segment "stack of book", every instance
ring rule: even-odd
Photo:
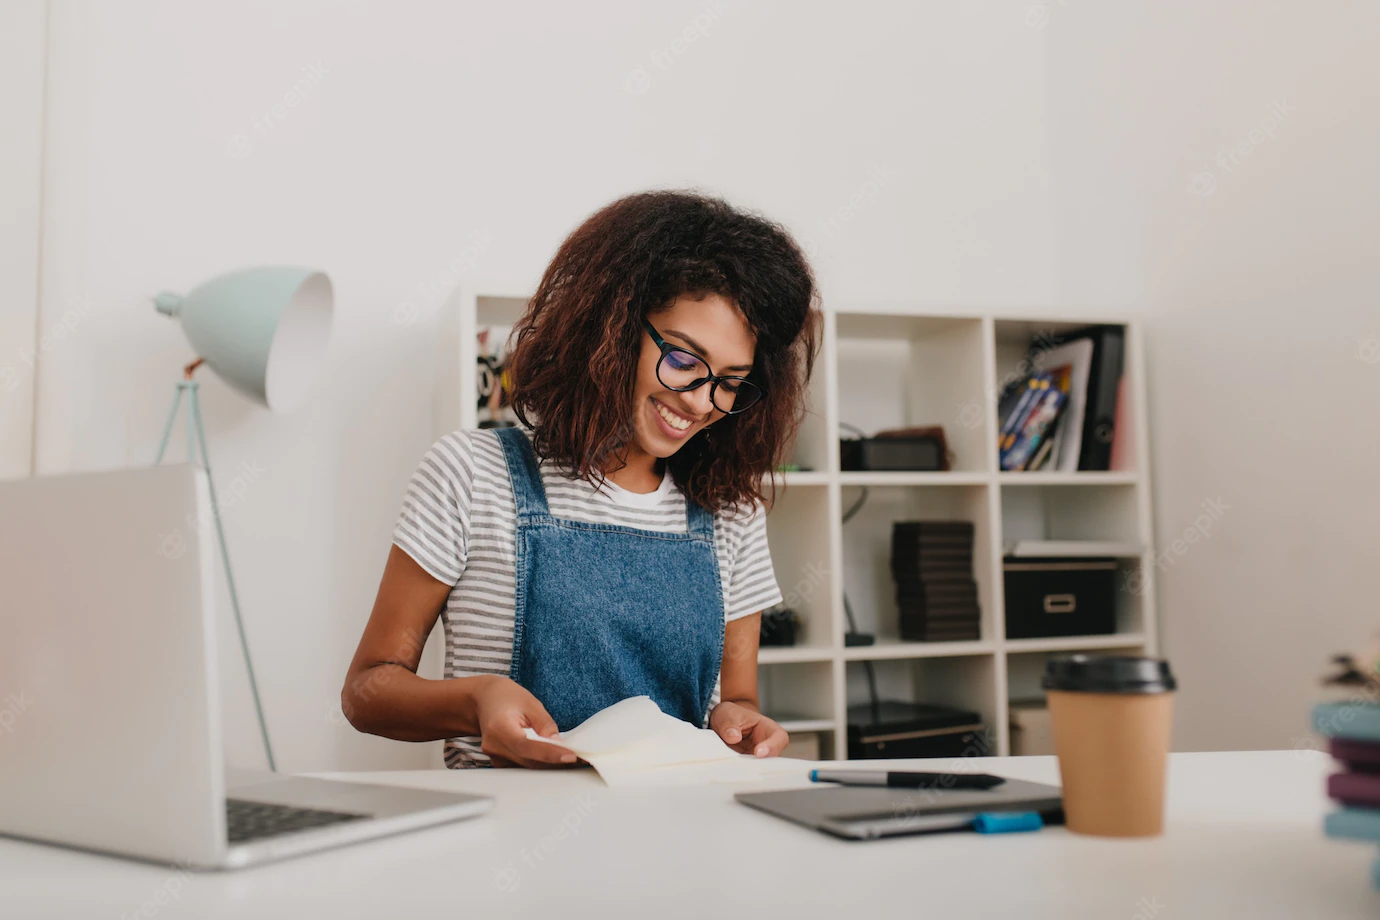
[[[895,585],[901,635],[904,639],[923,642],[973,640],[980,638],[980,611],[972,563],[974,524],[966,521],[916,521],[894,523],[892,538],[891,568]]]
[[[1313,709],[1313,728],[1329,738],[1329,751],[1343,766],[1344,770],[1329,777],[1327,794],[1341,806],[1326,817],[1324,827],[1327,837],[1380,843],[1380,704],[1357,700],[1321,703]],[[1373,883],[1380,890],[1380,854],[1373,867]]]

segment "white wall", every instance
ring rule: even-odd
[[[27,476],[31,468],[36,340],[42,169],[43,104],[46,37],[44,0],[15,0],[0,7],[0,121],[5,127],[0,133],[0,478]]]
[[[1330,653],[1354,647],[1380,626],[1374,583],[1380,557],[1380,413],[1380,263],[1374,255],[1380,235],[1380,133],[1374,125],[1380,69],[1376,54],[1380,7],[1364,3],[1294,3],[1283,0],[1143,0],[1114,3],[1062,2],[1044,5],[1052,168],[1056,182],[1060,298],[1071,303],[1110,301],[1149,307],[1149,361],[1158,535],[1164,561],[1160,604],[1167,649],[1184,682],[1176,743],[1185,748],[1292,747],[1306,734],[1307,710]],[[1227,506],[1202,541],[1171,550],[1210,498]]]
[[[208,4],[55,1],[42,326],[72,326],[40,356],[39,472],[113,467],[150,461],[180,365],[191,356],[178,331],[143,299],[163,288],[183,289],[221,270],[268,261],[292,261],[328,270],[338,290],[338,326],[330,370],[315,400],[290,418],[253,410],[205,374],[201,377],[219,488],[244,469],[245,489],[225,521],[280,763],[287,770],[427,765],[435,750],[361,737],[338,718],[337,689],[372,600],[404,482],[432,438],[430,395],[434,317],[456,279],[446,273],[468,247],[482,248],[467,278],[503,278],[531,286],[564,234],[593,209],[622,193],[654,186],[698,185],[779,218],[810,241],[827,298],[981,305],[1054,303],[1059,292],[1046,138],[1044,36],[1027,25],[1024,3],[900,4],[709,3],[473,4],[355,0]],[[231,692],[232,758],[252,763],[258,751],[241,682]],[[304,102],[284,103],[299,81]]]

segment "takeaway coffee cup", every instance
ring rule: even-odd
[[[1048,661],[1042,684],[1047,694],[1062,781],[1066,823],[1071,832],[1108,837],[1140,837],[1160,835],[1163,828],[1165,777],[1170,738],[1173,692],[1177,686],[1167,661],[1140,657],[1074,655]]]

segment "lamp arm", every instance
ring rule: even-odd
[[[189,385],[189,410],[194,423],[204,468],[206,473],[214,520],[238,635],[241,646],[249,683],[269,768],[273,773],[277,771],[246,635],[241,615],[239,602],[228,556],[228,551],[209,463],[209,458],[201,415],[196,383]],[[188,377],[196,365],[200,363],[200,359],[188,368]]]

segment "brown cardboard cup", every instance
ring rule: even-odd
[[[1071,831],[1095,836],[1126,837],[1156,836],[1163,832],[1165,781],[1175,683],[1167,662],[1139,657],[1077,655],[1048,661],[1043,683],[1047,694],[1062,781],[1066,824]]]

